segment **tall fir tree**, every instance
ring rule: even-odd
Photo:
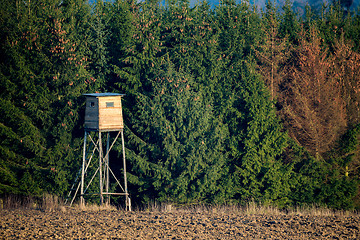
[[[292,3],[288,0],[286,0],[284,5],[283,7],[283,11],[284,11],[281,18],[279,29],[279,33],[281,37],[287,37],[292,44],[297,45],[299,40],[300,23],[298,18],[292,7]]]
[[[227,119],[230,135],[227,141],[230,152],[230,157],[228,160],[228,165],[230,170],[229,174],[232,180],[231,192],[234,198],[241,202],[252,200],[266,202],[284,206],[290,202],[288,196],[292,182],[291,179],[292,165],[286,165],[282,164],[280,157],[287,144],[287,135],[283,130],[276,113],[268,91],[250,63],[246,63],[241,70],[241,75],[238,76],[238,84],[231,97],[234,99],[231,111],[228,112]]]
[[[178,203],[224,202],[221,186],[219,183],[227,168],[225,164],[225,154],[223,150],[223,143],[226,136],[222,123],[217,121],[213,114],[213,104],[205,99],[201,92],[197,92],[194,87],[195,83],[192,77],[181,70],[176,71],[171,62],[167,62],[153,83],[154,92],[148,96],[138,93],[138,119],[134,119],[138,135],[129,135],[133,146],[129,154],[132,167],[132,174],[128,180],[137,187],[142,199],[148,200],[155,199],[159,201],[168,201]]]
[[[75,129],[77,125],[79,105],[77,104],[78,98],[86,87],[85,81],[90,84],[91,76],[86,69],[87,62],[85,41],[79,37],[87,30],[86,14],[90,13],[89,9],[83,1],[68,1],[56,2],[43,0],[34,2],[17,2],[13,4],[10,24],[3,29],[6,36],[1,44],[7,59],[1,63],[1,80],[4,84],[5,88],[1,94],[2,108],[6,113],[1,118],[3,139],[6,139],[3,145],[2,161],[13,173],[20,182],[14,183],[22,193],[31,194],[39,194],[44,191],[62,194],[66,190],[73,166],[74,150],[79,142],[76,138]],[[17,147],[13,147],[15,142]]]

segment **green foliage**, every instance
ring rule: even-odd
[[[232,157],[229,164],[233,170],[231,174],[234,181],[233,190],[235,194],[235,198],[244,201],[251,199],[266,202],[272,202],[283,205],[288,203],[287,195],[289,194],[291,182],[291,166],[283,165],[279,159],[283,150],[287,145],[287,134],[283,132],[272,103],[268,92],[251,65],[245,64],[241,73],[241,79],[238,84],[233,96],[233,106],[227,117],[229,124],[230,137],[228,144],[230,151]]]
[[[110,73],[109,58],[109,52],[107,47],[109,40],[109,30],[107,30],[111,17],[108,16],[112,13],[109,13],[105,5],[102,1],[97,1],[93,7],[93,12],[91,20],[89,24],[91,28],[90,39],[89,41],[90,45],[90,55],[91,63],[89,67],[93,72],[94,79],[95,83],[92,87],[92,91],[104,88],[104,86],[106,79]]]
[[[84,82],[92,78],[86,69],[86,41],[79,36],[87,32],[86,13],[90,13],[90,9],[81,1],[70,1],[61,3],[43,0],[28,4],[24,2],[13,3],[15,16],[19,21],[10,20],[11,28],[5,25],[2,31],[5,36],[1,45],[6,61],[1,61],[1,82],[4,87],[1,93],[1,106],[3,114],[0,119],[2,139],[2,160],[7,173],[10,168],[12,173],[6,176],[15,176],[20,181],[7,181],[12,186],[18,186],[19,192],[38,195],[43,191],[47,191],[62,194],[67,188],[72,165],[70,164],[74,159],[74,151],[78,146],[74,145],[75,127],[79,126],[78,119],[79,105],[77,104],[78,98],[87,88]]]
[[[161,47],[159,29],[160,31],[160,21],[157,11],[146,5],[142,6],[140,11],[140,7],[134,4],[118,4],[119,11],[124,11],[132,16],[122,15],[124,19],[115,19],[119,22],[114,27],[117,34],[120,34],[121,39],[117,40],[121,43],[119,50],[124,51],[124,54],[118,59],[114,59],[114,61],[120,61],[119,65],[114,65],[114,71],[118,78],[116,84],[115,82],[116,87],[124,90],[131,95],[135,94],[139,91],[151,91],[151,83],[142,79],[153,79],[155,73],[158,65],[159,64],[157,56],[161,53]],[[129,32],[126,34],[120,31],[123,31],[117,28],[124,27]],[[132,35],[127,34],[132,32]]]
[[[345,177],[338,178],[333,176],[321,189],[319,202],[323,203],[332,208],[337,209],[354,209],[354,198],[357,192],[358,188],[358,182]]]
[[[289,0],[286,0],[283,9],[284,12],[281,18],[281,22],[279,28],[279,32],[282,37],[287,37],[292,44],[297,45],[298,43],[298,35],[300,31],[300,24],[298,18],[296,14],[292,8],[292,5]]]
[[[357,194],[358,188],[358,180],[344,176],[341,169],[335,164],[322,161],[323,162],[318,161],[303,148],[291,141],[291,143],[287,154],[294,162],[294,184],[291,190],[290,198],[298,205],[313,203],[314,204],[327,206],[336,209],[354,209],[356,206],[354,200]]]
[[[223,150],[223,142],[225,138],[225,134],[220,122],[213,118],[212,110],[212,103],[207,101],[200,92],[195,91],[193,78],[188,74],[174,69],[171,63],[167,63],[159,73],[153,86],[154,92],[149,96],[138,93],[139,117],[133,127],[140,130],[139,134],[142,140],[140,151],[133,150],[134,157],[131,161],[134,173],[138,177],[138,181],[133,183],[141,186],[150,185],[151,193],[147,188],[143,193],[149,198],[157,196],[160,201],[169,201],[181,203],[200,202],[216,200],[216,194],[222,190],[218,183],[224,172],[225,154]]]
[[[281,12],[269,0],[263,13],[247,2],[223,1],[213,9],[205,0],[190,8],[190,1],[166,1],[165,7],[157,1],[142,2],[117,0],[113,2],[96,1],[91,7],[86,0],[59,0],[19,1],[9,0],[0,3],[0,138],[0,195],[9,193],[37,195],[48,192],[64,195],[80,166],[83,116],[83,93],[99,91],[126,93],[123,103],[129,187],[132,199],[138,202],[153,200],[181,203],[215,203],[256,201],[285,207],[294,204],[322,204],[335,208],[356,208],[360,164],[358,80],[360,62],[359,47],[359,15],[346,15],[336,6],[325,7],[319,15],[308,7],[304,18],[299,17],[288,0]],[[293,119],[308,119],[310,112],[320,118],[323,134],[317,138],[318,142],[329,147],[323,149],[321,158],[314,157],[310,146],[296,139],[310,139],[318,129],[299,128],[295,135],[283,114],[287,106],[309,106],[303,102],[315,88],[306,84],[319,82],[320,67],[308,67],[311,62],[323,62],[329,70],[324,73],[323,82],[317,85],[316,92],[332,92],[328,89],[335,89],[337,94],[329,94],[306,111],[293,111]],[[341,115],[346,135],[333,135],[332,142],[338,141],[337,146],[326,144],[330,137],[323,137],[335,129],[335,118],[326,119],[319,109],[320,105]],[[316,48],[302,43],[306,39],[312,39],[314,31],[317,35]],[[345,103],[344,113],[332,107],[337,103]],[[312,54],[304,60],[305,55],[297,54],[310,50]],[[301,61],[303,68],[295,69]],[[116,148],[117,153],[121,153],[122,148]]]

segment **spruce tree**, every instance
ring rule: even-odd
[[[117,78],[115,84],[117,88],[124,89],[130,96],[134,95],[138,91],[151,91],[151,84],[150,80],[153,79],[160,61],[159,55],[162,55],[162,48],[160,40],[160,14],[158,9],[147,5],[144,3],[137,5],[131,2],[130,6],[124,5],[119,5],[120,8],[130,12],[130,16],[125,15],[126,22],[115,27],[129,27],[128,29],[132,34],[131,36],[125,35],[123,39],[117,41],[125,41],[123,46],[124,50],[124,55],[120,56],[119,65],[114,65],[114,72]],[[115,28],[114,30],[119,32],[121,30]],[[131,27],[126,24],[132,23]],[[130,40],[126,38],[130,36]]]
[[[96,80],[93,86],[94,90],[103,89],[107,79],[109,76],[111,67],[109,63],[109,47],[110,31],[108,30],[110,23],[112,13],[108,11],[108,7],[102,0],[98,0],[93,6],[93,10],[91,22],[89,23],[91,30],[89,40],[90,45],[89,53],[91,54],[90,59],[91,63],[89,67],[92,71],[92,75]]]
[[[5,113],[1,117],[3,146],[1,156],[5,171],[12,172],[7,178],[13,176],[23,184],[21,188],[17,188],[16,184],[13,180],[14,187],[20,192],[28,194],[39,194],[44,191],[61,194],[66,190],[74,162],[74,150],[80,142],[76,138],[76,130],[79,110],[78,99],[87,86],[83,83],[93,84],[93,79],[86,69],[87,61],[86,50],[86,37],[80,37],[87,32],[86,14],[91,13],[84,1],[68,1],[56,2],[44,0],[33,2],[17,2],[13,4],[11,15],[3,16],[9,18],[8,25],[3,25],[2,31],[5,36],[1,44],[6,61],[1,61],[1,78],[4,88],[1,94],[2,107]]]
[[[253,69],[255,67],[248,63],[243,65],[239,79],[238,84],[231,97],[234,99],[231,111],[228,112],[227,119],[230,135],[227,141],[230,152],[230,156],[228,164],[230,171],[230,175],[233,182],[231,192],[234,198],[241,202],[247,201],[252,199],[256,201],[271,202],[283,206],[290,203],[288,196],[292,182],[291,179],[292,165],[284,165],[281,161],[280,157],[284,149],[287,145],[287,135],[283,130],[278,118],[269,94],[263,83]]]
[[[155,79],[153,88],[154,92],[148,96],[138,93],[138,117],[133,127],[137,130],[138,136],[130,135],[128,139],[132,139],[134,147],[129,155],[133,174],[129,179],[137,188],[143,199],[148,200],[154,198],[160,201],[169,201],[177,203],[186,203],[215,202],[224,201],[219,183],[226,169],[225,162],[225,154],[223,150],[223,142],[226,136],[221,124],[213,117],[213,104],[204,98],[203,94],[194,89],[194,80],[190,75],[180,70],[176,71],[169,61]]]
[[[266,85],[269,89],[271,94],[272,99],[276,99],[280,100],[282,91],[281,90],[282,86],[284,83],[283,79],[285,74],[285,63],[288,61],[290,53],[290,45],[288,42],[286,37],[282,38],[280,37],[279,30],[280,19],[279,18],[278,9],[271,2],[267,2],[266,6],[266,10],[263,14],[263,20],[262,24],[263,28],[263,39],[259,44],[254,46],[257,62],[257,64],[259,71],[263,77]]]
[[[286,0],[284,5],[283,8],[284,13],[282,15],[280,24],[279,28],[279,32],[281,37],[287,37],[291,43],[297,45],[298,43],[299,37],[300,25],[299,20],[296,14],[292,8],[292,3],[288,0]]]

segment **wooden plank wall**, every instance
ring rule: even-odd
[[[123,121],[121,101],[121,96],[106,96],[102,97],[87,97],[86,101],[85,120],[85,128],[89,129],[98,130],[116,130],[123,129]],[[94,105],[91,106],[92,101]],[[112,105],[113,102],[113,108]]]
[[[87,97],[86,100],[85,119],[85,128],[90,129],[98,129],[99,123],[98,104],[98,99],[95,97]],[[92,101],[94,104],[94,106],[92,108],[91,103]]]
[[[123,120],[122,111],[121,100],[121,96],[105,96],[107,97],[103,97],[99,98],[99,130],[124,129],[123,128]],[[108,103],[112,103],[113,101],[113,107],[109,107],[107,106],[112,104],[106,104]]]

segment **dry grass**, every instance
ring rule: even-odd
[[[204,204],[182,205],[178,205],[171,203],[160,203],[152,202],[147,204],[145,211],[150,212],[173,212],[196,213],[214,213],[231,214],[254,215],[252,214],[269,215],[276,215],[285,214],[285,212],[280,210],[276,207],[260,205],[252,201],[247,204],[246,206],[242,206],[234,204],[228,205],[225,204],[221,205],[216,204],[208,205]]]
[[[27,197],[16,195],[9,195],[0,199],[0,205],[1,209],[9,209],[28,208],[30,209],[34,208],[38,208],[38,201],[33,197],[27,196]]]
[[[358,216],[359,214],[357,211],[353,210],[354,211],[346,210],[334,210],[326,207],[313,205],[306,205],[308,206],[295,207],[289,210],[288,209],[288,214],[291,215],[310,216],[337,216]]]
[[[91,203],[83,205],[79,204],[76,204],[71,208],[76,209],[83,211],[95,212],[98,211],[116,211],[118,210],[116,206],[107,204],[100,205]]]
[[[171,213],[205,213],[209,214],[213,213],[224,214],[259,215],[267,215],[271,216],[284,215],[315,216],[357,216],[360,214],[356,211],[335,210],[324,207],[313,205],[304,206],[281,210],[279,208],[269,205],[259,204],[253,201],[249,201],[245,206],[235,205],[237,204],[223,205],[219,205],[215,204],[211,205],[207,204],[179,205],[169,202],[164,203],[154,202],[150,202],[144,207],[135,209],[136,212],[140,212]],[[45,194],[40,198],[28,197],[12,195],[0,199],[0,209],[19,209],[23,208],[28,209],[37,209],[42,211],[51,212],[59,211],[66,212],[69,207],[64,205],[64,202],[57,195]],[[84,206],[75,203],[70,209],[84,211],[115,211],[119,210],[116,206],[106,204],[100,205],[89,203]]]
[[[282,210],[274,206],[268,205],[259,204],[253,201],[249,201],[245,206],[235,205],[237,204],[227,205],[207,205],[203,204],[185,205],[178,205],[171,203],[162,203],[152,202],[148,203],[144,209],[137,209],[136,211],[156,212],[157,213],[165,212],[166,213],[171,212],[178,213],[176,212],[191,213],[211,213],[230,214],[253,215],[267,215],[271,216],[286,215],[313,216],[357,216],[360,214],[356,211],[342,210],[335,210],[328,208],[314,205],[310,205],[299,207],[295,207],[288,209]]]
[[[270,205],[265,205],[257,204],[257,203],[253,201],[249,201],[243,209],[243,212],[248,215],[260,214],[261,215],[283,215],[286,213],[278,208]]]
[[[41,197],[24,196],[16,195],[9,195],[0,199],[0,209],[37,209],[43,211],[49,212],[58,211],[66,211],[63,202],[58,196],[46,193]]]
[[[60,210],[61,211],[65,212],[66,210],[62,202],[58,197],[59,196],[48,194],[44,194],[42,199],[41,206],[40,205],[41,210],[49,212],[58,211]]]

